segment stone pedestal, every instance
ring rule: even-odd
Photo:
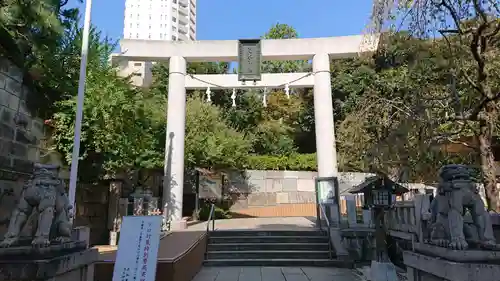
[[[0,280],[7,281],[30,281],[35,280],[43,281],[47,280],[56,281],[93,281],[94,262],[98,260],[98,253],[97,249],[82,249],[78,250],[74,247],[70,247],[72,250],[57,248],[51,246],[40,251],[30,248],[21,247],[0,249]]]
[[[187,229],[187,221],[185,220],[179,220],[175,221],[172,221],[170,224],[170,230],[182,230]]]
[[[415,245],[415,252],[407,251],[403,252],[404,262],[407,267],[408,277],[408,281],[472,281],[495,280],[491,278],[495,276],[500,276],[500,252],[496,251],[476,250],[453,250],[441,247],[420,243]]]
[[[71,237],[72,241],[80,241],[85,243],[85,248],[88,248],[90,245],[90,228],[87,226],[79,226],[74,228],[73,228]]]
[[[397,275],[395,265],[390,262],[384,262],[372,261],[370,271],[371,279],[369,280],[374,281],[398,281],[399,279]]]

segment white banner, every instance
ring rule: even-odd
[[[122,222],[117,254],[114,269],[112,281],[155,281],[160,235],[161,229],[162,216],[124,216]]]

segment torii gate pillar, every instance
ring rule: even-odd
[[[186,64],[185,58],[178,56],[172,56],[169,62],[169,77],[168,94],[167,117],[165,155],[164,170],[163,193],[163,205],[164,215],[171,223],[172,229],[180,228],[184,228],[182,220],[183,197],[184,175],[184,155],[186,112],[186,90],[185,86]]]
[[[337,181],[338,173],[334,123],[330,67],[330,59],[328,54],[315,54],[312,60],[312,64],[314,75],[314,102],[316,143],[318,174],[318,178],[330,178],[333,180],[323,181],[318,181],[321,186],[320,190],[326,191],[331,196],[338,196],[338,191],[335,190],[335,181]],[[327,213],[332,223],[338,223],[340,218],[338,216],[338,198],[333,200],[326,198],[319,198],[329,203],[330,208]],[[319,196],[324,196],[324,194],[319,194]]]

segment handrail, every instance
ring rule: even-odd
[[[208,249],[209,239],[210,226],[210,222],[212,222],[212,231],[216,230],[215,229],[215,220],[214,218],[215,206],[212,202],[211,206],[209,216],[207,220],[206,237],[206,248],[204,249]],[[207,257],[207,253],[205,253],[205,258]]]
[[[330,224],[330,220],[326,213],[325,206],[324,204],[320,203],[320,207],[321,213],[324,217],[326,221],[328,238],[329,252],[329,258],[332,259],[332,246]],[[320,225],[319,225],[321,230],[322,229],[322,225],[321,218],[320,216]]]
[[[207,235],[210,230],[210,222],[212,222],[212,231],[216,230],[215,229],[215,217],[214,219],[215,205],[213,204],[211,204],[211,207],[209,215],[207,222],[207,231],[206,229]]]

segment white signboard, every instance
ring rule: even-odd
[[[115,263],[112,281],[154,281],[156,274],[157,258],[159,245],[162,217],[160,216],[124,216],[122,223],[120,233],[117,255]]]
[[[200,176],[199,198],[215,198],[220,199],[222,196],[222,181],[221,177]]]
[[[334,198],[335,198],[335,194],[334,189],[335,191],[334,183],[332,182],[323,181],[318,183],[318,191],[319,199],[320,203],[327,204],[331,204],[335,203]]]

